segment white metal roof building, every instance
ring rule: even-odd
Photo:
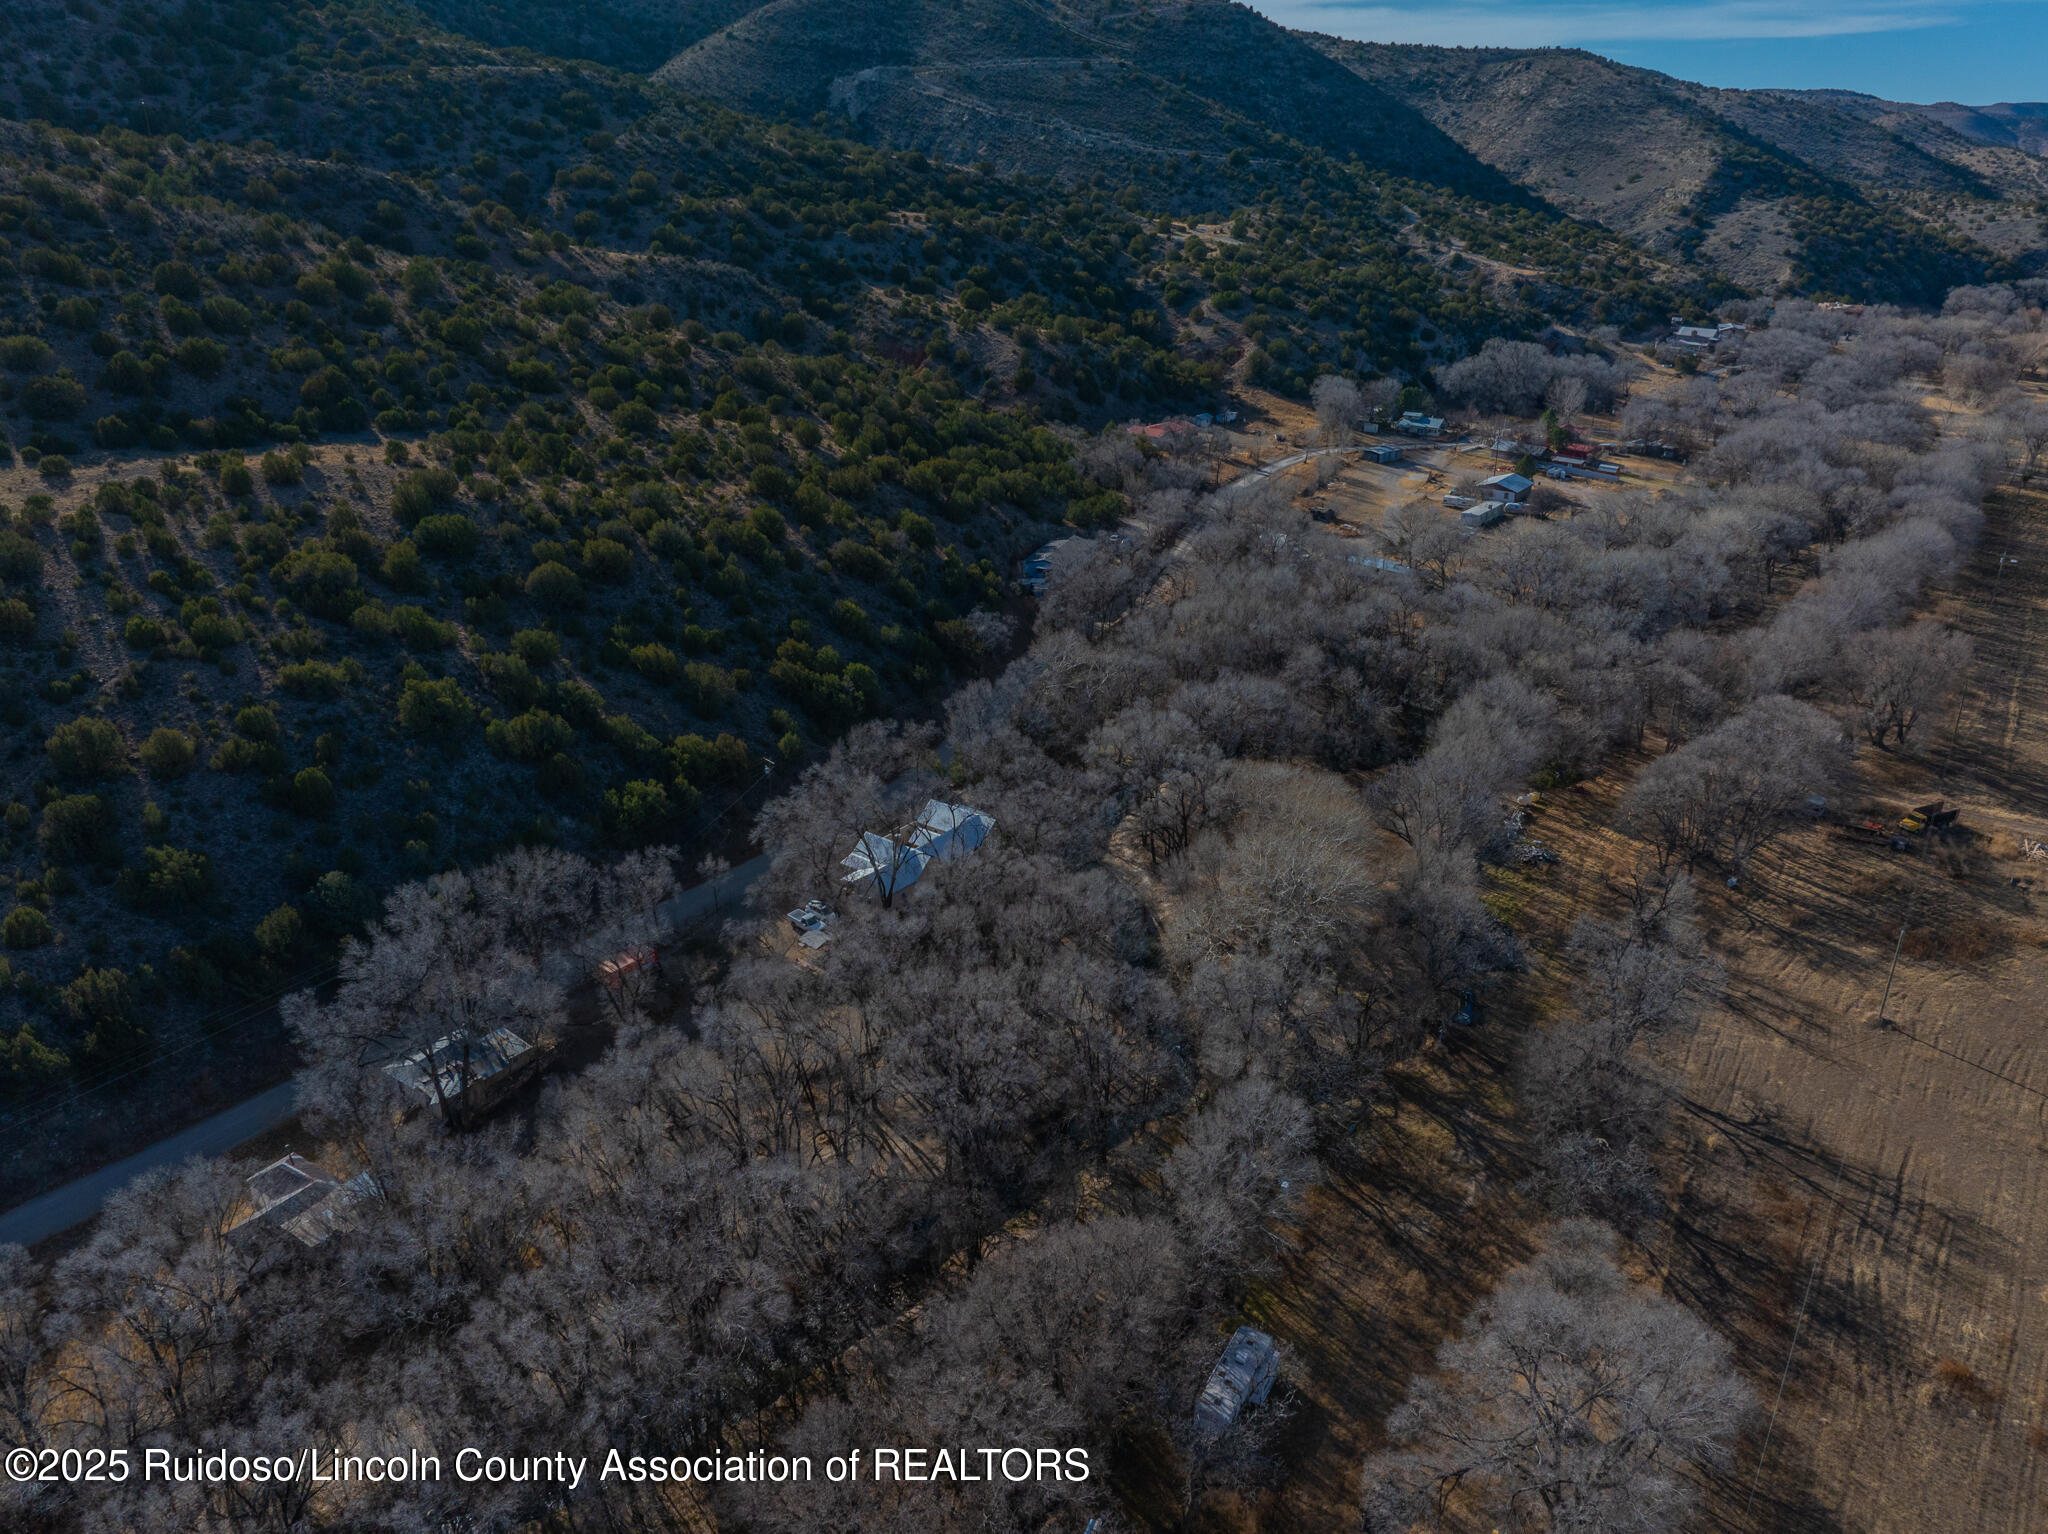
[[[976,851],[993,831],[996,822],[983,811],[935,800],[928,800],[914,822],[891,835],[874,832],[863,832],[853,851],[841,863],[849,872],[842,876],[843,883],[887,897],[914,884],[932,860],[949,861]]]

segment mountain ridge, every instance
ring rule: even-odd
[[[964,85],[977,99],[968,152],[946,157],[1017,169],[1039,158],[1035,148],[1082,59],[1101,72],[1093,98],[1068,102],[1063,110],[1096,122],[1123,108],[1127,139],[1159,156],[1254,151],[1272,134],[1342,157],[1354,154],[1391,171],[1502,200],[1520,200],[1524,194],[1406,104],[1328,59],[1297,35],[1228,0],[1179,0],[1138,13],[1104,13],[1059,0],[772,0],[681,51],[652,74],[658,82],[747,111],[801,115],[852,105],[869,128],[894,142],[949,142],[943,122],[966,123],[942,108],[946,83]],[[1088,163],[1088,121],[1066,143]],[[1051,101],[1027,89],[1034,78],[1044,82]]]
[[[2048,235],[2030,206],[2048,192],[2048,162],[2024,151],[1979,143],[1924,115],[1855,109],[1837,95],[1710,88],[1575,49],[1477,49],[1373,44],[1315,35],[1312,44],[1413,107],[1485,161],[1561,211],[1600,223],[1660,253],[1695,259],[1751,287],[1813,286],[1838,266],[1844,239],[1860,247],[1845,282],[1819,284],[1844,297],[1875,297],[1883,275],[1914,267],[1913,297],[1930,301],[1964,264],[2005,260],[2038,264],[2048,253]]]
[[[2015,148],[2034,155],[2048,155],[2048,102],[2004,102],[1978,106],[1948,100],[1925,104],[1896,101],[1861,92],[1823,89],[1786,93],[1827,99],[1847,110],[1885,114],[1914,114],[1936,123],[1965,138],[1988,145]]]

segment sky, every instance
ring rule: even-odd
[[[2048,0],[1612,0],[1413,0],[1409,5],[1372,0],[1249,0],[1255,9],[1290,27],[1372,41],[1503,47],[1576,46],[1625,62],[1717,87],[1848,88],[1903,102],[1961,101],[1970,104],[2048,100]]]

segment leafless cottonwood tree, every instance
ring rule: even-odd
[[[1671,1091],[1669,1079],[1640,1045],[1691,1030],[1719,990],[1722,975],[1694,915],[1692,882],[1683,871],[1657,872],[1638,868],[1625,889],[1627,908],[1618,920],[1583,919],[1573,931],[1570,952],[1578,973],[1563,1017],[1526,1039],[1518,1068],[1519,1093],[1537,1145],[1535,1185],[1560,1215],[1592,1214],[1630,1230],[1654,1217],[1662,1205],[1648,1151],[1664,1136]]]
[[[1793,823],[1809,795],[1828,792],[1847,763],[1842,728],[1818,709],[1779,694],[1758,700],[1704,735],[1649,764],[1623,799],[1623,816],[1655,849],[1661,869],[1679,861],[1689,868],[1703,859],[1718,861],[1739,878],[1751,858]]]
[[[1754,1408],[1753,1394],[1731,1363],[1727,1342],[1682,1306],[1631,1283],[1613,1262],[1613,1234],[1589,1221],[1566,1221],[1552,1228],[1544,1252],[1513,1273],[1468,1316],[1461,1335],[1438,1350],[1436,1374],[1418,1379],[1387,1423],[1393,1448],[1366,1461],[1363,1477],[1363,1524],[1370,1534],[1399,1534],[1475,1523],[1528,1534],[1662,1534],[1683,1524],[1695,1500],[1693,1469],[1726,1465],[1741,1426]]]
[[[489,1034],[502,1026],[534,1045],[546,1043],[560,1016],[561,986],[546,979],[528,953],[512,947],[503,926],[479,900],[467,875],[447,874],[397,890],[368,936],[344,947],[337,993],[325,1004],[308,992],[289,999],[283,1015],[309,1064],[303,1086],[307,1104],[341,1124],[360,1125],[388,1096],[378,1094],[383,1065],[418,1053],[428,1058],[423,1073],[434,1108],[451,1127],[468,1127],[476,1113],[468,1088],[487,1071]]]
[[[1349,379],[1336,375],[1325,375],[1314,380],[1310,392],[1312,406],[1317,418],[1320,436],[1326,444],[1338,444],[1364,413],[1364,400],[1357,385]]]
[[[769,801],[756,820],[756,833],[772,860],[761,885],[771,904],[782,909],[816,899],[842,904],[844,860],[867,832],[886,837],[918,810],[939,781],[929,764],[935,737],[930,729],[871,720],[854,728],[835,745],[825,760],[807,768],[792,789]]]
[[[1184,854],[1196,834],[1215,819],[1228,817],[1230,802],[1228,765],[1222,751],[1183,713],[1146,702],[1132,705],[1097,729],[1090,745],[1091,756],[1119,781],[1130,806],[1133,825],[1153,865]]]
[[[1187,1332],[1188,1312],[1174,1278],[1188,1260],[1168,1226],[1157,1220],[1119,1216],[1056,1226],[990,1255],[959,1290],[923,1308],[915,1326],[872,1375],[849,1380],[847,1397],[818,1400],[786,1438],[788,1452],[816,1443],[835,1453],[856,1440],[963,1445],[1088,1445],[1163,1408],[1157,1389]],[[1015,1484],[998,1475],[989,1481],[872,1484],[835,1508],[821,1486],[751,1487],[725,1499],[752,1527],[774,1534],[812,1534],[818,1530],[899,1527],[1029,1532],[1056,1515],[1083,1521],[1108,1500],[1103,1482],[1031,1478]]]
[[[1076,539],[1056,551],[1048,575],[1047,591],[1040,604],[1040,624],[1054,631],[1071,630],[1091,640],[1124,615],[1149,586],[1157,571],[1157,559],[1149,549],[1120,537]]]
[[[62,1431],[59,1419],[61,1393],[59,1361],[69,1327],[44,1294],[40,1274],[23,1247],[0,1245],[0,1451],[20,1448],[40,1452]],[[0,1519],[27,1534],[54,1525],[61,1490],[56,1484],[9,1477],[0,1486]]]
[[[2016,458],[2015,477],[2022,487],[2029,485],[2048,460],[2048,408],[2035,401],[2010,405],[1999,417],[2000,427],[2014,446]]]
[[[1553,379],[1545,389],[1544,400],[1547,407],[1555,413],[1560,423],[1569,427],[1586,408],[1589,392],[1585,377],[1576,375],[1563,375]]]
[[[1267,1081],[1251,1077],[1226,1086],[1187,1126],[1185,1137],[1168,1160],[1164,1172],[1181,1238],[1191,1260],[1190,1282],[1200,1283],[1205,1275],[1230,1281],[1257,1271],[1289,1241],[1282,1222],[1321,1174],[1311,1153],[1315,1136],[1305,1105]]]
[[[1558,409],[1562,419],[1588,408],[1606,410],[1625,394],[1640,365],[1593,355],[1554,355],[1537,343],[1493,339],[1486,342],[1480,352],[1437,370],[1442,395],[1482,411],[1525,417],[1535,414],[1547,402],[1556,409],[1559,401],[1548,399],[1552,389],[1571,390],[1560,399],[1577,398],[1570,410]]]
[[[1410,566],[1428,591],[1441,591],[1454,580],[1465,563],[1470,539],[1466,531],[1437,507],[1419,500],[1393,505],[1383,514],[1380,540],[1388,556]]]
[[[1906,749],[1922,718],[1939,713],[1966,678],[1974,655],[1968,637],[1931,619],[1921,619],[1903,628],[1882,630],[1864,638],[1846,658],[1844,683],[1866,736],[1876,747]]]
[[[1361,406],[1366,416],[1374,420],[1384,420],[1391,416],[1399,402],[1403,389],[1399,381],[1391,377],[1382,376],[1365,381],[1360,387]]]

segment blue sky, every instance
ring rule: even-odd
[[[1897,100],[1988,102],[2048,100],[2048,0],[1617,0],[1415,0],[1410,5],[1374,0],[1249,0],[1257,10],[1289,26],[1367,40],[1473,46],[1578,46],[1627,62],[1715,86],[1853,89]]]

